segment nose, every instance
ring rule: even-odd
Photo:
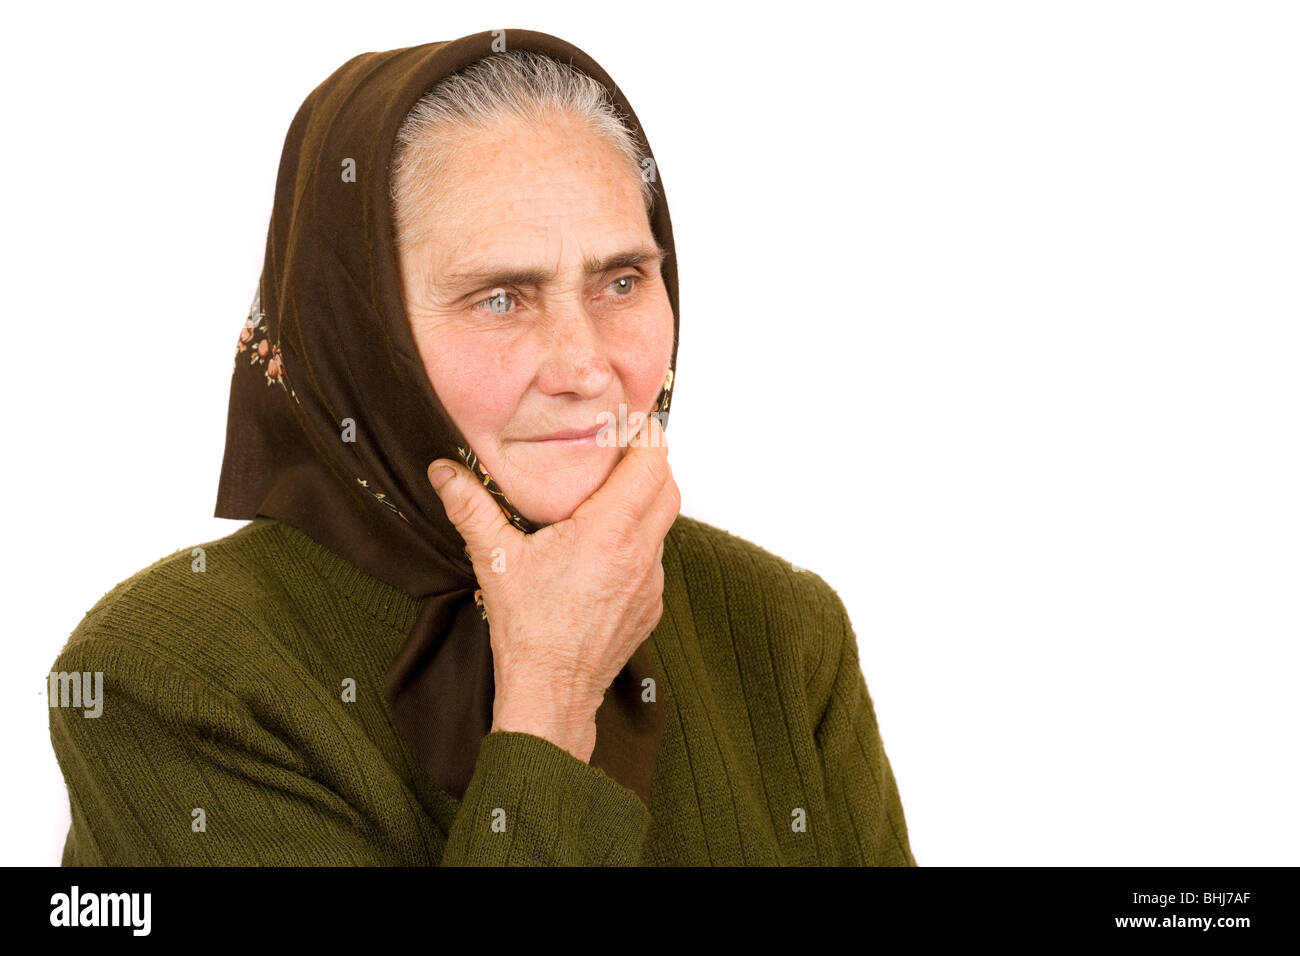
[[[538,373],[539,386],[544,393],[556,395],[570,393],[586,398],[599,396],[607,389],[613,376],[613,370],[605,351],[605,344],[596,320],[581,302],[566,298],[562,301],[552,301],[547,304],[542,324],[542,346],[545,356]]]

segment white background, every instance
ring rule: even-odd
[[[1296,684],[1300,627],[1300,307],[1300,17],[1295,4],[1252,2],[929,2],[790,5],[534,3],[367,3],[127,8],[116,4],[7,11],[3,58],[4,290],[9,317],[4,382],[6,668],[3,863],[57,864],[68,824],[67,795],[49,743],[44,682],[52,661],[84,613],[113,585],[166,554],[231,533],[242,523],[211,518],[223,446],[231,357],[260,269],[280,149],[295,109],[314,86],[351,55],[510,27],[551,32],[585,49],[617,80],[647,128],[674,217],[684,315],[670,432],[683,510],[821,574],[844,598],[921,865],[1299,864]]]

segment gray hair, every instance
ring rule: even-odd
[[[582,121],[628,159],[630,174],[637,176],[647,215],[652,212],[655,194],[651,181],[641,174],[643,155],[629,121],[599,81],[554,58],[530,51],[508,51],[487,56],[439,82],[410,109],[396,136],[390,180],[395,240],[403,246],[420,240],[419,210],[427,203],[450,156],[457,132],[487,129],[502,119],[515,119],[543,127],[549,113],[562,112]]]

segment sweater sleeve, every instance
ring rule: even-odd
[[[411,849],[397,847],[372,817],[376,807],[356,807],[325,783],[308,752],[272,728],[285,723],[268,700],[251,702],[132,641],[92,639],[65,648],[52,669],[69,674],[103,675],[98,716],[90,716],[87,707],[50,707],[50,737],[68,788],[72,821],[63,854],[62,865],[273,866],[398,865],[411,862]],[[539,736],[497,732],[484,738],[475,772],[447,838],[439,865],[553,864],[637,864],[651,818],[638,797],[600,771]]]
[[[244,700],[133,643],[89,641],[65,649],[53,666],[56,671],[103,675],[102,712],[92,717],[79,707],[50,707],[51,740],[68,788],[72,821],[62,859],[63,865],[122,866],[266,866],[395,865],[395,854],[373,839],[372,826],[364,815],[304,769],[302,756],[262,723],[274,715],[256,717]]]
[[[604,773],[542,737],[520,732],[496,731],[483,737],[476,767],[443,851],[442,865],[638,865],[652,817],[638,796]]]
[[[836,851],[841,865],[874,865],[917,866],[910,844],[900,796],[877,724],[875,712],[859,662],[856,638],[842,601],[836,596],[839,626],[838,661],[830,696],[816,729],[815,738],[823,768],[827,801]]]

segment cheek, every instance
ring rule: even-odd
[[[630,406],[648,409],[658,395],[671,359],[674,325],[671,307],[665,291],[650,312],[636,325],[637,331],[625,344],[622,378]]]
[[[479,336],[454,334],[446,330],[436,330],[416,337],[426,371],[436,394],[454,423],[480,455],[504,428],[514,413],[524,383],[514,381],[502,349]]]

